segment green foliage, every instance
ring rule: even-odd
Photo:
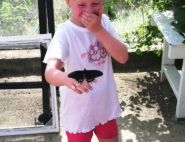
[[[159,49],[161,49],[162,45],[162,40],[163,38],[161,34],[158,30],[157,27],[152,26],[151,23],[151,14],[152,14],[151,10],[154,11],[163,11],[171,9],[173,5],[172,0],[128,0],[120,0],[116,2],[109,3],[109,5],[107,6],[110,11],[112,10],[112,13],[116,13],[115,8],[116,6],[114,5],[119,5],[124,3],[124,5],[127,9],[132,8],[142,9],[143,15],[147,15],[148,16],[147,21],[146,21],[140,26],[132,32],[128,33],[127,33],[123,36],[127,41],[131,47],[131,48],[135,49],[138,54],[139,54],[143,53],[140,51],[145,50],[152,50],[157,54],[159,55],[161,53]]]
[[[69,8],[64,0],[53,0],[54,4],[54,12],[55,18],[54,16],[55,20],[55,24],[56,26],[60,24],[62,22],[66,21],[71,16],[71,12],[70,12]]]
[[[143,50],[155,50],[157,46],[157,51],[159,51],[163,39],[160,33],[156,27],[151,26],[151,18],[150,18],[152,10],[159,11],[163,11],[171,9],[173,5],[177,7],[181,6],[181,8],[185,8],[184,4],[182,5],[183,0],[104,0],[104,11],[108,14],[111,19],[117,19],[118,14],[121,8],[128,9],[140,9],[143,13],[143,19],[146,14],[148,16],[147,21],[143,20],[144,23],[140,26],[131,32],[126,34],[121,33],[124,39],[126,39],[129,44],[130,42],[131,48],[137,49],[136,50],[138,54]],[[29,32],[35,31],[35,29],[38,29],[38,20],[37,5],[37,1],[33,0],[0,0],[0,35],[9,35],[11,32],[11,35],[20,34],[24,34],[29,28]],[[174,23],[178,30],[185,31],[185,24],[180,21],[184,21],[185,17],[185,11],[181,11],[174,13],[175,17]],[[58,11],[55,16],[56,21],[63,21],[60,19],[67,19],[69,15],[69,12],[67,8],[62,7],[62,11],[57,9],[59,5],[63,5],[60,0],[55,0],[57,4],[56,3],[57,7],[55,7]],[[120,19],[125,19],[126,14],[123,14],[123,17]],[[159,52],[156,53],[159,54]],[[128,27],[129,29],[129,24]]]
[[[131,47],[131,48],[136,50],[137,54],[142,54],[141,50],[142,51],[144,50],[151,51],[151,50],[158,55],[162,54],[161,53],[160,49],[162,49],[162,39],[163,39],[162,35],[157,28],[151,25],[151,16],[152,12],[150,12],[151,9],[155,11],[163,11],[167,10],[172,9],[172,0],[149,0],[151,1],[145,0],[139,0],[141,1],[133,0],[126,0],[127,4],[131,6],[132,5],[136,5],[138,8],[142,9],[144,13],[148,16],[147,21],[140,26],[134,31],[130,33],[125,34],[124,38],[125,38]]]
[[[105,1],[103,5],[104,7],[104,12],[107,13],[111,20],[116,18],[116,12],[115,14],[117,4],[121,1],[117,0],[112,0],[110,1]]]
[[[35,5],[35,0],[2,0],[0,4],[0,20],[1,18],[0,25],[0,35],[10,35],[23,34],[28,28],[30,26],[37,28],[39,27],[35,27],[35,24],[38,23],[38,19],[35,19],[34,9],[36,8]],[[37,12],[37,9],[36,10]]]
[[[173,10],[174,12],[174,21],[172,23],[174,27],[175,25],[176,30],[179,32],[185,33],[185,1],[179,0],[174,0],[173,4],[174,6]]]
[[[151,2],[147,0],[125,0],[125,3],[127,7],[143,7],[147,5],[147,4]]]
[[[148,23],[145,23],[140,26],[134,31],[130,33],[126,33],[125,36],[125,38],[128,43],[131,47],[133,49],[135,49],[138,54],[141,54],[143,50],[146,51],[153,51],[158,55],[160,55],[159,49],[161,49],[162,43],[163,42],[162,39],[163,39],[162,35],[157,28],[158,27],[152,26]]]
[[[163,11],[172,9],[172,2],[173,4],[172,0],[153,0],[152,5],[152,7],[154,10]]]

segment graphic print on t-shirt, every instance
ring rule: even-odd
[[[105,61],[105,59],[107,55],[107,53],[102,44],[98,41],[96,41],[94,45],[90,45],[88,52],[84,54],[81,56],[82,58],[87,57],[88,61],[93,64],[98,65],[100,65],[104,63]]]

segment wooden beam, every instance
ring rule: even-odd
[[[5,82],[1,83],[0,84],[0,89],[26,89],[39,88],[43,88],[44,84],[41,82],[8,82],[4,83]]]

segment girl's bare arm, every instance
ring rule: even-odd
[[[92,90],[92,88],[89,83],[88,84],[85,80],[84,82],[80,84],[75,80],[71,78],[68,77],[68,74],[64,73],[66,72],[61,71],[62,64],[61,60],[57,59],[52,59],[50,60],[49,60],[47,65],[46,68],[45,73],[45,77],[47,82],[54,85],[55,86],[62,86],[64,85],[71,89],[77,93],[80,94],[90,92],[88,91]]]
[[[95,33],[97,38],[103,45],[106,50],[114,59],[120,63],[124,64],[128,59],[128,54],[127,47],[122,43],[118,40],[116,39],[102,27],[100,30]]]
[[[113,37],[109,32],[107,32],[101,24],[101,14],[100,16],[95,14],[87,13],[83,13],[81,17],[81,20],[84,25],[91,31],[96,34],[97,39],[101,42],[108,53],[116,60],[120,63],[125,63],[128,59],[128,54],[127,47],[122,43],[118,40]]]

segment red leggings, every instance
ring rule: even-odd
[[[115,119],[111,120],[104,124],[100,124],[94,128],[94,129],[89,132],[85,133],[79,133],[75,134],[67,132],[66,132],[68,140],[68,142],[91,142],[92,136],[93,136],[93,132],[95,133],[98,138],[108,139],[113,138],[117,136],[118,136],[118,127]]]

